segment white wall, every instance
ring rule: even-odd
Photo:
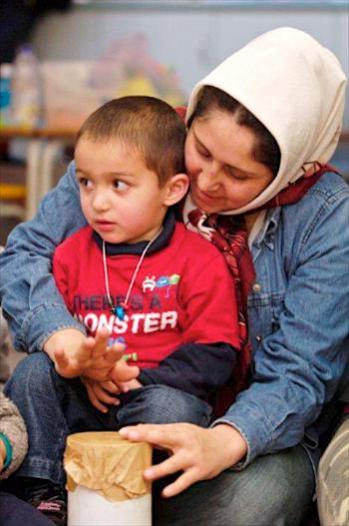
[[[330,8],[326,9],[246,8],[202,9],[119,9],[115,8],[93,9],[74,8],[66,14],[54,14],[47,17],[39,24],[33,38],[33,43],[40,59],[96,59],[106,52],[111,41],[118,38],[126,37],[138,32],[146,34],[149,42],[149,50],[154,59],[174,67],[180,76],[183,88],[187,94],[196,81],[202,77],[227,56],[259,34],[276,27],[288,25],[307,31],[335,53],[341,62],[344,70],[348,76],[349,70],[348,46],[349,38],[349,9]],[[349,110],[347,103],[346,126],[349,130]]]

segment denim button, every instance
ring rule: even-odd
[[[256,339],[257,342],[261,342],[262,341],[262,337],[258,335],[257,335],[255,339]]]
[[[261,291],[261,285],[259,283],[255,283],[253,286],[253,291],[257,293]]]

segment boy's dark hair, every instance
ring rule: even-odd
[[[76,145],[82,136],[97,142],[116,139],[122,141],[125,145],[136,148],[143,157],[147,168],[158,175],[160,187],[174,174],[185,172],[184,153],[184,146],[186,135],[186,129],[184,123],[173,108],[165,102],[153,97],[143,96],[128,96],[109,101],[94,112],[85,121],[77,134]]]
[[[210,86],[204,86],[199,94],[195,109],[189,120],[188,128],[195,119],[203,116],[213,109],[220,109],[225,110],[236,116],[236,122],[240,125],[248,128],[253,131],[256,139],[254,149],[252,153],[254,159],[268,167],[272,172],[275,177],[279,169],[281,156],[279,147],[274,137],[268,130],[248,109],[235,99],[220,89]]]

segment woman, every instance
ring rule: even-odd
[[[243,339],[245,296],[250,287],[248,302],[249,339],[252,346],[251,385],[240,393],[224,415],[207,430],[186,424],[162,426],[142,426],[122,430],[125,436],[134,440],[144,440],[173,452],[169,458],[146,472],[146,477],[153,480],[179,472],[172,482],[158,483],[168,500],[155,499],[155,524],[256,525],[298,525],[305,514],[314,492],[314,468],[319,456],[320,414],[324,415],[343,377],[348,361],[349,280],[345,279],[349,258],[349,188],[339,176],[320,167],[332,156],[340,134],[344,100],[345,77],[335,57],[308,35],[288,27],[264,34],[230,57],[194,88],[187,112],[189,130],[186,145],[186,162],[191,181],[191,192],[184,206],[184,220],[222,248],[239,288]],[[50,261],[55,246],[83,224],[72,165],[58,187],[45,198],[36,219],[17,228],[10,237],[1,265],[8,281],[2,285],[3,306],[11,321],[17,347],[31,352],[43,347],[53,353],[60,347],[61,336],[71,335],[69,352],[82,341],[81,328],[68,315],[50,277]],[[71,207],[72,192],[76,195],[76,208]]]

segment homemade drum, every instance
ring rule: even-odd
[[[148,444],[131,442],[122,438],[117,432],[86,432],[69,435],[64,458],[64,465],[67,476],[68,502],[68,526],[132,526],[151,526],[151,484],[143,479],[143,471],[151,465],[152,453],[151,448]]]

